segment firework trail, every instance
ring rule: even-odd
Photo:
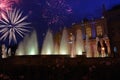
[[[61,24],[64,24],[64,21],[67,16],[72,13],[72,9],[71,8],[65,1],[66,0],[46,0],[45,5],[43,9],[42,17],[47,20],[48,24],[48,25],[55,24],[59,24],[57,23]]]

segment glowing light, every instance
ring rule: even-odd
[[[105,49],[103,46],[102,48],[103,52]]]
[[[3,9],[1,8],[5,8],[5,4],[0,4],[0,8]]]
[[[82,52],[86,51],[84,49],[84,42],[82,36],[82,32],[79,28],[77,31],[76,38],[76,54],[78,55],[82,55]]]
[[[62,34],[62,38],[60,44],[60,55],[68,55],[69,54],[69,50],[68,45],[69,47],[68,38],[68,33],[66,28],[65,27]]]
[[[32,48],[31,50],[30,48],[29,55],[35,55],[36,54],[34,48]]]
[[[29,24],[31,24],[24,21],[27,19],[27,16],[23,16],[21,11],[16,9],[13,10],[8,11],[7,10],[6,15],[3,15],[0,21],[0,31],[1,35],[0,40],[6,40],[8,36],[9,42],[10,44],[12,40],[16,43],[17,43],[16,35],[18,34],[21,38],[22,37],[27,33],[25,32],[29,32],[28,28],[31,28],[26,26]]]
[[[53,54],[54,56],[54,45],[53,36],[51,30],[48,30],[43,43],[41,54],[44,55],[48,55]]]
[[[24,43],[22,42],[20,42],[17,50],[16,49],[16,54],[14,55],[17,55],[22,56],[24,53]]]
[[[38,55],[38,43],[37,38],[36,31],[33,31],[31,35],[29,37],[28,35],[27,41],[26,39],[24,43],[28,45],[25,45],[26,53],[25,51],[26,55]]]
[[[92,55],[92,54],[90,42],[88,35],[86,35],[86,55],[88,58],[93,56]]]
[[[16,50],[16,54],[14,54],[18,56],[23,55],[38,55],[39,54],[38,51],[38,44],[36,32],[37,31],[33,31],[31,35],[30,36],[26,36],[22,42],[18,45],[18,49]]]

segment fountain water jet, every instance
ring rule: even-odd
[[[2,54],[2,58],[7,58],[7,49],[5,45],[6,44],[2,44],[1,50]]]
[[[16,49],[16,54],[14,55],[19,55],[20,56],[25,55],[24,46],[23,40],[21,43],[20,41],[20,43],[17,50]]]
[[[76,35],[71,33],[68,36],[68,32],[66,28],[64,28],[62,33],[63,34],[54,38],[56,38],[54,41],[52,31],[50,30],[47,31],[43,44],[41,52],[41,55],[68,55],[72,58],[76,57],[76,55],[84,55],[83,52],[87,52],[85,53],[86,55],[86,57],[99,57],[97,49],[97,45],[98,41],[97,38],[94,43],[91,43],[91,39],[90,41],[89,38],[86,34],[86,38],[85,43],[82,37],[82,31],[79,29],[77,29]],[[17,50],[16,51],[16,55],[38,55],[38,45],[36,33],[34,30],[30,37],[28,34],[24,39],[19,45]],[[108,49],[109,46],[108,43],[110,42],[106,43]]]
[[[42,48],[41,55],[50,55],[54,54],[54,47],[53,36],[51,30],[48,30],[44,40]]]
[[[69,48],[68,39],[68,33],[66,29],[66,28],[63,29],[62,38],[60,44],[60,55],[68,55],[69,53],[69,49],[68,46]]]
[[[76,38],[76,54],[78,55],[82,55],[82,52],[84,52],[84,42],[82,36],[82,32],[79,28],[77,31]]]
[[[27,55],[38,55],[39,54],[38,49],[38,43],[37,38],[36,31],[33,31],[32,35],[30,36],[27,46],[26,44],[27,49],[26,47],[27,53],[26,51]]]
[[[54,49],[54,53],[55,55],[59,55],[59,48],[58,43],[55,43]]]
[[[89,38],[86,34],[86,57],[92,57],[91,48]]]
[[[72,40],[69,42],[70,46],[69,45],[70,49],[69,48],[70,52],[70,57],[72,58],[76,57],[76,54],[75,47],[76,49],[75,44],[75,38],[73,34],[71,37]]]
[[[37,38],[36,31],[33,31],[31,35],[30,36],[26,36],[23,41],[19,44],[18,49],[16,51],[16,55],[20,55],[18,56],[23,55],[38,55],[39,54],[38,51],[38,43]]]

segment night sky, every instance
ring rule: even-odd
[[[31,22],[31,26],[37,31],[38,41],[40,45],[41,45],[46,32],[48,29],[48,28],[53,30],[53,33],[55,33],[64,28],[65,27],[71,27],[72,23],[80,23],[82,19],[86,18],[90,19],[88,20],[95,18],[93,19],[100,18],[102,15],[102,9],[103,3],[105,6],[107,11],[108,10],[109,10],[116,5],[118,5],[120,4],[120,0],[24,0],[16,6],[19,8],[21,8],[21,9],[24,13],[25,14],[29,16],[28,19],[29,22]]]

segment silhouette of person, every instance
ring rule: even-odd
[[[17,48],[17,45],[13,45],[12,47],[11,45],[11,56],[14,56]]]
[[[99,54],[100,57],[101,55],[101,46],[100,41],[98,41],[97,46],[97,50]]]
[[[118,55],[117,51],[117,47],[115,45],[113,49],[114,51],[114,57],[117,57]]]

